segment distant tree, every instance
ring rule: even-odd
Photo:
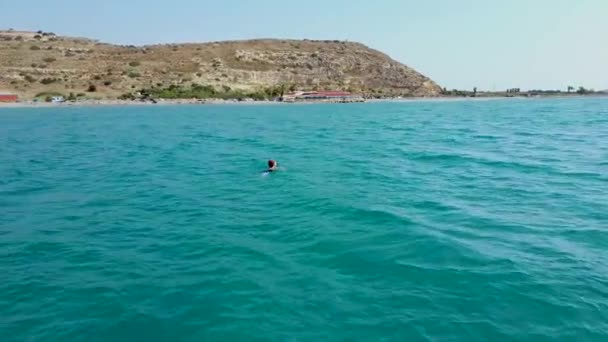
[[[474,87],[473,92],[473,97],[476,97],[477,91],[477,87]]]
[[[74,93],[72,92],[70,92],[66,100],[69,101],[75,101],[76,99],[76,97]]]
[[[568,86],[567,88],[567,92],[570,93],[570,92],[574,91],[575,88],[572,86]]]
[[[581,86],[580,86],[576,92],[577,92],[577,94],[583,95],[589,93],[589,92],[590,91],[585,88]]]

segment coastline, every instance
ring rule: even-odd
[[[50,108],[73,107],[104,106],[135,106],[198,105],[298,105],[323,104],[338,104],[341,102],[334,102],[316,101],[289,103],[267,100],[251,101],[253,100],[246,101],[215,99],[181,99],[159,100],[157,102],[145,101],[107,99],[100,99],[98,100],[84,100],[73,102],[64,102],[60,103],[27,101],[19,102],[0,102],[0,108]],[[571,95],[561,96],[509,97],[491,96],[493,97],[450,97],[446,96],[432,97],[388,98],[378,99],[367,99],[364,103],[390,103],[425,102],[479,101],[510,100],[562,99],[573,98],[608,98],[608,94],[595,94],[593,95],[575,96]]]

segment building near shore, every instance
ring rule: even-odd
[[[19,98],[18,99],[18,95],[9,93],[0,93],[0,102],[9,103],[18,102]]]
[[[351,92],[339,91],[299,91],[293,92],[283,95],[281,99],[284,102],[338,102],[342,103],[347,102],[364,102],[364,98],[360,95],[349,93]]]

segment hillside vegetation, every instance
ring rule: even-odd
[[[232,41],[196,44],[174,44],[143,46],[118,46],[82,38],[59,37],[52,33],[36,32],[0,31],[0,90],[15,92],[23,98],[32,98],[40,94],[57,93],[66,95],[70,93],[88,97],[113,98],[141,89],[167,89],[171,87],[198,87],[202,89],[215,89],[224,93],[265,91],[269,94],[277,93],[276,89],[329,90],[345,90],[371,96],[438,96],[442,89],[429,78],[375,50],[358,43],[336,41],[262,40]]]

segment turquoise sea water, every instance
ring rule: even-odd
[[[342,105],[164,106],[18,109],[0,109],[0,341],[512,341],[608,341],[608,99],[578,99],[381,103]],[[270,157],[278,160],[283,169],[267,176],[260,175]]]

